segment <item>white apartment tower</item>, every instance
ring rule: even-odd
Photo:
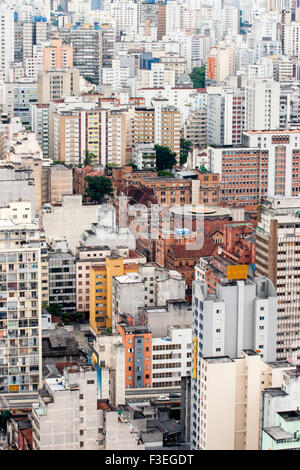
[[[14,61],[14,10],[10,8],[5,4],[0,4],[0,66],[1,72],[4,72],[4,78],[8,78],[8,74],[10,63]]]
[[[33,448],[36,450],[95,450],[99,449],[99,437],[98,432],[100,421],[100,413],[97,409],[97,373],[88,366],[73,366],[64,370],[64,376],[56,379],[54,378],[45,380],[43,389],[39,391],[39,404],[34,406],[32,415],[33,441]]]
[[[251,79],[246,87],[245,108],[245,130],[274,130],[279,129],[279,121],[280,111],[279,107],[280,101],[280,83],[270,79]]]
[[[264,362],[259,354],[252,350],[242,350],[238,358],[233,359],[229,356],[215,357],[204,357],[198,364],[192,384],[191,429],[191,449],[196,450],[260,450],[261,421],[262,391],[268,386],[270,390],[281,385],[282,375],[288,370],[295,369],[293,365],[285,361],[268,363]]]
[[[248,280],[231,281],[227,279],[217,284],[216,294],[208,294],[206,281],[195,280],[193,284],[193,338],[197,360],[204,356],[221,356],[228,355],[233,358],[238,357],[243,349],[250,349],[259,350],[264,360],[275,360],[276,354],[277,299],[274,287],[270,279],[265,278],[254,278],[254,281]]]
[[[1,220],[0,225],[0,339],[0,395],[10,395],[15,394],[16,399],[37,392],[41,384],[41,267],[40,236],[38,227],[33,224],[16,224],[9,220]]]
[[[300,197],[279,197],[266,198],[262,208],[256,234],[256,258],[255,262],[257,276],[268,276],[273,283],[277,291],[278,304],[277,343],[277,360],[286,359],[300,365],[300,338],[299,333],[300,311]]]

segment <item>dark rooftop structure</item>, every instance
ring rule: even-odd
[[[264,389],[264,392],[274,397],[284,396],[288,394],[282,389],[283,388],[277,387],[275,388],[268,388]]]
[[[278,412],[279,415],[286,421],[299,421],[300,419],[300,411],[298,410],[293,410],[291,411],[286,411]]]
[[[67,331],[63,329],[57,330],[46,330],[42,331],[42,354],[43,364],[56,364],[56,362],[76,362],[80,361],[82,354],[79,349],[78,344],[75,338]]]

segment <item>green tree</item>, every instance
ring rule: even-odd
[[[158,171],[163,170],[171,170],[176,163],[177,163],[176,157],[176,153],[172,152],[170,148],[165,146],[155,145],[156,155],[156,166]]]
[[[110,179],[104,176],[88,176],[84,179],[88,182],[88,187],[86,190],[86,196],[91,198],[94,202],[101,202],[101,201],[105,195],[109,196],[113,196],[113,188],[112,183]]]
[[[161,171],[157,171],[157,176],[164,177],[174,177],[173,173],[171,171],[167,170],[159,170]]]
[[[85,158],[83,164],[85,166],[91,165],[93,161],[95,161],[97,158],[98,157],[94,154],[88,151],[86,151],[85,156]]]
[[[196,88],[203,88],[205,87],[205,83],[206,67],[204,64],[202,67],[198,67],[194,68],[191,74],[190,73],[190,77],[193,83],[193,87]]]
[[[131,162],[131,164],[130,162],[128,166],[131,166],[133,170],[137,170],[137,165],[135,163]]]
[[[186,163],[187,161],[189,151],[191,151],[192,147],[192,142],[183,138],[180,138],[180,164],[182,165]]]
[[[61,317],[62,315],[62,306],[60,304],[56,303],[51,303],[50,305],[46,306],[45,307],[45,308],[50,314],[54,316]]]
[[[63,313],[62,316],[62,320],[64,324],[68,325],[70,321],[69,316],[67,313]]]
[[[85,315],[81,312],[77,312],[76,315],[76,321],[82,322],[81,321],[83,320],[84,316]]]

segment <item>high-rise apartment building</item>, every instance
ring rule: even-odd
[[[251,349],[244,349],[240,353],[237,359],[229,356],[211,357],[204,357],[195,365],[191,388],[192,401],[191,406],[191,449],[206,450],[258,450],[260,446],[261,425],[262,389],[269,387],[271,391],[281,385],[281,377],[284,372],[294,367],[286,361],[265,363],[259,354]]]
[[[209,170],[220,175],[221,188],[220,195],[220,201],[228,205],[237,205],[258,204],[263,197],[268,193],[268,150],[258,148],[225,146],[223,147],[208,147]]]
[[[123,322],[118,325],[117,331],[122,337],[122,341],[125,347],[125,388],[146,388],[151,386],[152,380],[152,335],[149,326],[134,326]]]
[[[245,130],[274,130],[279,129],[279,119],[280,111],[279,107],[280,99],[280,83],[270,79],[253,79],[248,81],[248,85],[246,86],[245,107]]]
[[[102,24],[101,33],[102,58],[101,68],[107,68],[112,67],[112,62],[115,55],[116,42],[115,39],[115,30],[111,25],[107,24]]]
[[[127,30],[131,31],[133,33],[137,34],[139,29],[140,21],[140,13],[141,7],[140,3],[136,3],[132,0],[117,0],[110,4],[110,13],[115,23],[116,35],[119,36],[123,32]]]
[[[166,104],[167,100],[161,99],[153,99],[153,108],[135,108],[133,135],[133,139],[134,143],[154,143],[163,146],[168,146],[173,153],[174,151],[179,159],[180,152],[180,111],[175,107]]]
[[[43,52],[43,70],[46,71],[52,69],[56,69],[73,68],[73,47],[70,45],[63,45],[61,39],[52,39],[49,46],[45,46]]]
[[[74,365],[64,370],[64,374],[60,379],[54,378],[46,379],[43,386],[39,394],[39,403],[34,405],[32,416],[33,446],[33,450],[95,450],[99,449],[99,425],[100,421],[97,409],[97,373],[89,366],[83,366]]]
[[[207,112],[207,142],[216,145],[237,145],[242,143],[242,137],[245,124],[245,98],[244,91],[240,89],[235,90],[230,88],[222,90],[222,92],[217,94],[211,93],[208,94]]]
[[[31,106],[38,102],[38,87],[37,83],[33,81],[29,81],[25,78],[15,82],[5,83],[5,94],[4,109],[3,109],[6,113],[20,118],[23,125],[27,127],[31,127],[32,123]]]
[[[265,199],[260,215],[256,233],[256,257],[255,262],[257,275],[266,276],[271,280],[277,290],[278,304],[277,311],[278,315],[277,332],[277,360],[287,359],[300,364],[300,347],[299,328],[300,316],[299,312],[300,272],[300,221],[299,217],[300,207],[298,197],[285,198],[281,197],[274,197]]]
[[[252,349],[261,351],[263,359],[268,361],[275,360],[276,354],[277,299],[275,289],[271,281],[265,278],[254,278],[254,281],[248,280],[235,281],[223,278],[216,286],[215,294],[208,293],[206,281],[194,281],[193,286],[194,330],[195,353],[198,358],[205,356],[220,356],[228,355],[232,358],[239,357],[241,349]]]
[[[134,143],[154,143],[154,121],[155,119],[154,108],[138,107],[140,108],[135,108],[134,122],[133,133],[133,139]]]
[[[79,86],[79,82],[80,76],[79,70],[71,68],[64,69],[49,70],[39,73],[38,78],[38,104],[48,104],[52,100],[56,100],[60,99],[65,96],[78,95],[80,90]]]
[[[157,40],[160,41],[166,34],[166,5],[162,3],[159,3],[158,6],[158,16],[157,35]]]
[[[111,110],[100,108],[96,105],[88,103],[71,106],[66,105],[61,107],[53,102],[53,113],[49,112],[50,142],[50,155],[52,159],[67,163],[83,163],[86,156],[86,151],[94,155],[92,164],[101,163],[104,167],[108,162],[120,166],[126,165],[126,147],[127,121],[125,110],[120,108]]]
[[[227,204],[243,205],[248,204],[256,204],[267,196],[295,196],[299,194],[300,190],[299,158],[300,154],[300,134],[298,130],[287,130],[281,131],[245,131],[243,135],[243,144],[239,147],[208,147],[209,170],[220,174],[221,186],[221,200]]]
[[[10,66],[10,63],[14,61],[14,10],[9,8],[6,4],[1,3],[0,8],[0,64],[1,70],[7,78],[8,70]]]
[[[75,256],[69,251],[65,240],[57,240],[54,244],[53,248],[49,249],[48,254],[49,291],[49,302],[59,304],[62,308],[62,312],[68,314],[74,314],[76,311],[76,279]]]
[[[243,141],[248,147],[259,148],[264,152],[268,151],[268,174],[267,181],[268,185],[267,192],[268,196],[275,196],[280,195],[288,197],[298,195],[300,191],[300,172],[299,168],[300,148],[300,133],[298,129],[288,130],[287,129],[280,131],[252,131],[244,132]]]
[[[10,220],[2,220],[0,235],[0,274],[1,290],[0,295],[1,299],[0,306],[0,394],[8,395],[15,394],[17,399],[24,394],[31,394],[37,392],[41,384],[41,268],[40,235],[38,227],[33,224],[15,224]]]
[[[32,118],[32,129],[35,133],[38,142],[42,150],[44,159],[49,157],[49,104],[35,104],[31,106]]]
[[[82,76],[87,80],[97,85],[99,84],[100,72],[100,67],[102,62],[101,33],[100,29],[94,29],[76,25],[77,26],[73,29],[66,28],[59,31],[59,35],[65,44],[72,45],[73,47],[73,64],[75,68],[79,70],[81,76]]]
[[[127,273],[137,272],[139,263],[144,264],[146,261],[144,257],[139,253],[133,250],[124,249],[119,251],[119,254],[113,253],[109,256],[107,256],[105,266],[90,266],[90,326],[96,335],[103,330],[112,327],[113,307],[113,277],[118,276],[122,276]]]
[[[22,35],[23,59],[28,58],[33,56],[33,46],[47,41],[50,36],[50,29],[49,27],[50,23],[40,20],[42,21],[36,21],[24,22],[22,28]]]
[[[197,111],[192,113],[191,113],[184,125],[183,131],[183,135],[184,139],[189,140],[193,146],[205,146],[207,142],[207,109],[201,109]]]

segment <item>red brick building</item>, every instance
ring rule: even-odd
[[[175,245],[180,246],[185,246],[190,243],[195,243],[196,235],[192,233],[188,235],[183,235],[179,238],[174,236],[174,233],[167,238],[161,235],[159,239],[156,240],[155,253],[155,262],[164,268],[166,263],[167,258],[167,254],[170,247]]]
[[[84,179],[88,176],[103,176],[104,172],[97,166],[90,166],[88,165],[83,168],[75,168],[74,174],[73,177],[73,190],[75,194],[80,194],[84,197],[88,185],[87,181]]]
[[[224,226],[224,244],[223,253],[228,255],[232,257],[238,264],[255,264],[255,246],[254,228],[253,224],[249,223],[234,223],[232,224],[228,224]]]
[[[18,412],[14,413],[10,418],[7,423],[7,427],[8,443],[10,447],[19,450],[33,450],[32,424],[28,416],[30,410],[28,410],[28,413],[24,413]]]
[[[208,147],[208,156],[212,170],[220,174],[221,180],[221,186],[220,203],[232,206],[242,206],[258,204],[267,193],[268,187],[268,164],[269,154],[267,149],[241,147],[224,147]]]
[[[211,256],[215,255],[218,249],[217,245],[209,238],[205,239],[203,248],[196,250],[191,250],[187,249],[187,246],[174,245],[169,247],[166,258],[165,267],[168,269],[175,270],[184,275],[186,283],[187,289],[187,298],[190,299],[191,297],[191,293],[192,283],[195,278],[195,266],[199,260],[200,257]]]

